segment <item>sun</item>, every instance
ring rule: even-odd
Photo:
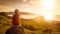
[[[53,20],[53,11],[52,13],[54,6],[55,0],[43,0],[41,3],[41,11],[39,6],[38,8],[39,10],[38,11],[40,12],[35,12],[35,14],[42,15],[43,15],[46,20]]]
[[[43,15],[46,21],[47,20],[53,20],[53,14],[51,14],[47,13]]]

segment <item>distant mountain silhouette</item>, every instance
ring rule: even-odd
[[[60,15],[55,15],[54,18],[54,20],[60,21]]]
[[[35,15],[33,13],[25,12],[20,12],[21,15]],[[15,13],[13,12],[5,12],[9,15],[13,15]]]

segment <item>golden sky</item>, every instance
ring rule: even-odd
[[[0,11],[12,11],[17,8],[22,11],[31,12],[31,13],[40,14],[40,15],[43,14],[47,14],[45,13],[49,14],[49,13],[54,15],[57,14],[59,15],[60,13],[60,0],[0,0]]]

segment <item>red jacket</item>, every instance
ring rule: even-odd
[[[13,18],[12,23],[13,21],[13,25],[19,25],[20,20],[19,15],[20,14],[14,14],[12,20]]]

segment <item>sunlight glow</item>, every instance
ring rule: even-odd
[[[40,5],[41,3],[41,8],[38,8],[40,12],[36,12],[36,14],[40,14],[41,15],[42,14],[46,20],[53,20],[53,13],[52,15],[53,11],[52,13],[55,3],[55,0],[43,0],[39,2],[41,2]],[[40,11],[40,9],[41,9],[41,10]]]
[[[45,20],[53,20],[53,15],[48,13],[46,13],[42,16],[44,16]]]

